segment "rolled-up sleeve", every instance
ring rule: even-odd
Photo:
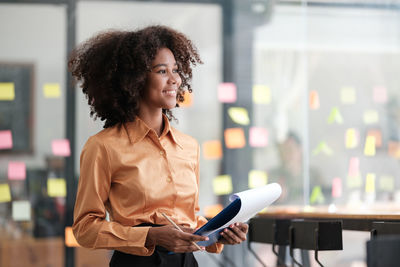
[[[149,227],[132,227],[128,225],[123,225],[117,222],[110,222],[106,220],[106,204],[108,200],[111,184],[112,175],[111,162],[107,147],[94,136],[89,138],[82,151],[80,159],[80,175],[77,194],[74,211],[74,215],[73,232],[79,244],[84,247],[91,248],[114,249],[127,253],[145,256],[151,255],[154,251],[154,246],[146,248],[145,244]]]

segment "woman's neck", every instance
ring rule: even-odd
[[[162,109],[150,110],[145,108],[141,108],[139,112],[138,117],[145,122],[147,126],[154,130],[157,134],[159,137],[162,133],[163,129],[163,124]]]

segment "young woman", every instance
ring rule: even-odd
[[[105,122],[103,130],[88,139],[81,153],[80,166],[80,176],[74,214],[73,233],[83,247],[110,249],[115,250],[109,266],[198,266],[192,252],[199,249],[192,243],[208,239],[192,233],[206,222],[205,218],[198,216],[199,170],[199,146],[196,140],[170,126],[169,122],[173,117],[170,110],[178,106],[183,99],[184,90],[191,92],[192,65],[202,63],[195,47],[184,35],[170,28],[161,26],[152,26],[136,31],[110,31],[97,35],[77,47],[71,55],[69,66],[72,73],[80,83],[91,109],[91,114]],[[230,231],[224,231],[219,242],[203,249],[209,252],[220,253],[224,244],[238,244],[245,240],[248,228],[247,224],[242,223],[231,226]],[[177,231],[161,214],[164,213],[182,228],[183,232]],[[110,220],[106,220],[106,210],[110,216]]]

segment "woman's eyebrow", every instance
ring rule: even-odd
[[[161,64],[157,64],[152,67],[152,69],[159,67],[167,67],[167,64],[163,63],[159,63]],[[177,66],[177,64],[175,61],[174,66]]]

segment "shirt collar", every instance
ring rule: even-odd
[[[131,122],[124,123],[124,126],[127,132],[129,139],[132,144],[134,144],[140,141],[148,134],[151,129],[146,125],[146,123],[137,116],[136,115],[135,121]],[[174,132],[174,128],[170,125],[168,118],[165,114],[162,114],[164,123],[164,128],[161,137],[165,136],[169,134],[174,142],[182,149],[183,149]]]

